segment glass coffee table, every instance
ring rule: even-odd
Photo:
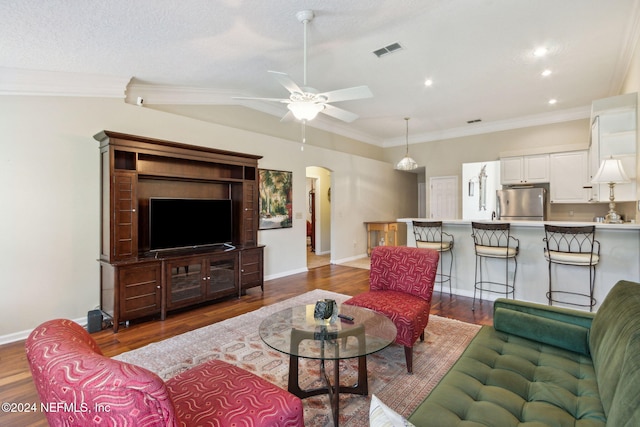
[[[259,335],[268,346],[290,356],[288,390],[300,398],[328,394],[330,400],[334,425],[338,427],[339,403],[339,393],[368,394],[366,356],[385,348],[395,341],[397,333],[396,327],[390,319],[369,309],[347,305],[338,305],[338,313],[353,317],[353,321],[344,320],[340,318],[325,320],[314,319],[314,304],[289,308],[270,315],[262,321],[259,327]],[[324,387],[302,390],[299,384],[299,358],[316,359],[320,361],[320,369]],[[354,385],[346,386],[340,384],[339,370],[339,360],[358,357],[358,380]],[[333,383],[326,372],[324,364],[326,360],[334,360]]]

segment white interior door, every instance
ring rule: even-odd
[[[429,183],[430,193],[429,202],[430,200],[429,217],[432,219],[456,219],[458,214],[458,197],[459,185],[457,176],[444,176],[442,177],[431,177]]]

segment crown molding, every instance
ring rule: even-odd
[[[94,74],[33,70],[0,67],[0,95],[55,96],[90,97],[124,98],[127,85],[132,77],[111,76]]]
[[[230,91],[199,87],[146,84],[132,82],[127,86],[126,102],[136,104],[139,97],[143,98],[144,104],[151,105],[222,105],[229,104],[234,94]]]
[[[591,117],[591,105],[586,106],[563,110],[551,113],[546,113],[520,117],[519,118],[482,123],[471,124],[467,127],[461,127],[437,131],[414,135],[408,139],[410,144],[436,141],[509,130],[564,122],[583,119]],[[394,138],[383,141],[383,148],[405,145],[405,138]]]

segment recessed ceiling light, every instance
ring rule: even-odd
[[[426,79],[424,84],[428,87],[432,86],[433,82],[431,79]]]
[[[551,105],[553,105],[557,103],[557,100],[555,99],[551,99],[547,102]]]
[[[547,54],[548,50],[546,47],[540,47],[536,49],[535,49],[534,53],[533,51],[534,56],[539,57],[545,56]]]
[[[550,69],[546,69],[540,74],[544,77],[546,77],[552,74],[552,71]]]

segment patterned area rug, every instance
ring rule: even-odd
[[[264,344],[258,334],[258,326],[263,319],[270,314],[295,305],[311,304],[320,299],[331,298],[340,303],[350,297],[327,291],[315,290],[260,309],[119,355],[113,358],[142,366],[156,373],[163,379],[167,379],[192,367],[212,359],[221,359],[252,372],[286,389],[288,377],[288,356],[271,349]],[[431,315],[425,336],[425,343],[418,342],[414,348],[414,375],[407,375],[403,347],[395,344],[367,358],[369,389],[369,396],[340,394],[340,425],[349,427],[368,426],[368,412],[371,394],[375,394],[386,404],[404,416],[408,416],[440,380],[478,331],[480,326]],[[323,427],[332,425],[329,401],[325,395],[303,399],[304,407],[305,425],[309,427]],[[320,383],[319,361],[300,359],[301,388],[317,387]],[[357,378],[357,360],[341,361],[341,382],[345,385],[352,385]],[[331,362],[326,363],[327,372],[334,371]]]

